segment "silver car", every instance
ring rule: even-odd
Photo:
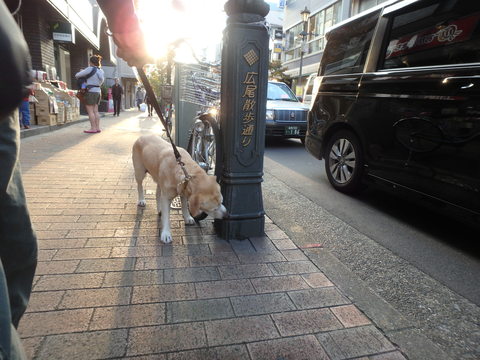
[[[284,83],[272,81],[268,83],[266,121],[266,137],[298,138],[304,141],[307,125],[308,106],[299,101],[299,100],[288,86]]]

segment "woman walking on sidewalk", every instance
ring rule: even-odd
[[[100,103],[101,95],[101,86],[104,81],[104,73],[101,67],[101,61],[102,57],[99,55],[90,56],[90,66],[82,70],[75,75],[76,79],[83,77],[88,77],[85,82],[87,91],[85,95],[85,107],[89,117],[91,127],[90,130],[85,130],[84,133],[97,133],[101,132],[99,123],[100,121],[100,115],[98,111],[98,104]],[[93,69],[97,70],[91,75]]]

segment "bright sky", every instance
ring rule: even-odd
[[[143,23],[142,25],[145,33],[147,44],[152,55],[158,57],[165,55],[168,44],[180,38],[186,38],[195,50],[196,55],[201,59],[204,55],[203,49],[208,48],[206,55],[210,61],[214,60],[213,56],[215,52],[215,45],[221,43],[223,30],[225,27],[226,15],[223,9],[226,0],[209,0],[205,1],[193,0],[181,0],[184,6],[185,11],[179,11],[171,6],[171,0],[139,0],[138,14]],[[193,62],[187,46],[178,49],[176,60],[178,61]]]

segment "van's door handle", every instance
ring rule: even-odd
[[[447,77],[442,80],[443,85],[444,84],[448,84],[446,83],[456,81],[480,80],[480,76],[479,75],[475,75],[473,76],[465,76],[451,77]]]

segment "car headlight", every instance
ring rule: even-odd
[[[266,113],[266,120],[274,120],[274,110],[268,110],[267,108]]]

